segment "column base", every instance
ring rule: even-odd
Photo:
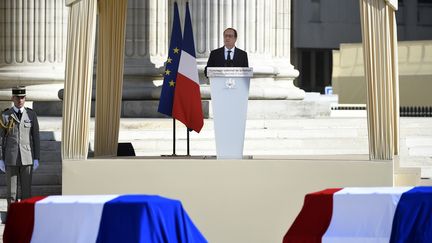
[[[267,119],[271,120],[280,119],[286,119],[298,117],[316,118],[317,117],[329,117],[331,102],[329,101],[311,100],[249,100],[248,107],[247,119]],[[169,118],[166,116],[157,112],[159,100],[122,100],[121,118]],[[62,116],[62,101],[42,101],[33,103],[33,108],[39,116]],[[202,107],[204,118],[214,118],[213,110],[211,100],[202,100]],[[94,100],[92,103],[91,116],[94,117]]]
[[[60,101],[59,94],[60,91],[64,89],[64,84],[62,83],[53,83],[51,84],[42,84],[38,85],[30,84],[26,87],[26,104],[30,101]],[[0,89],[0,101],[7,101],[11,100],[12,92],[11,93],[11,88],[4,88]]]

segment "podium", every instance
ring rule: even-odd
[[[243,155],[244,140],[248,101],[250,83],[250,79],[253,75],[253,68],[225,67],[209,67],[206,71],[210,81],[211,94],[211,98],[214,120],[214,125],[216,144],[217,159],[242,159]]]

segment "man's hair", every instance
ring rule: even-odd
[[[226,29],[225,29],[223,33],[224,33],[228,30],[233,30],[234,32],[234,37],[237,38],[237,31],[233,28],[228,28]]]

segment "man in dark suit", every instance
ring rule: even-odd
[[[246,52],[234,46],[237,39],[237,31],[232,28],[228,28],[223,32],[224,38],[224,46],[215,50],[211,51],[205,70],[205,74],[207,77],[207,67],[248,67],[248,57]]]
[[[2,115],[0,133],[0,170],[6,173],[7,197],[8,206],[18,198],[18,184],[21,184],[21,199],[25,199],[31,197],[31,190],[32,172],[39,166],[40,150],[40,146],[39,125],[36,113],[31,109],[24,106],[26,93],[25,88],[20,86],[12,89],[12,99],[14,106],[3,111]]]

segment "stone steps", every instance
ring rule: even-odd
[[[37,171],[33,174],[32,183],[34,185],[61,185],[62,181],[61,174],[57,174],[58,170],[54,171],[50,172],[52,173],[38,173],[38,171]],[[1,175],[0,176],[0,186],[5,186],[5,175],[3,174]]]
[[[59,141],[55,141],[53,136],[53,132],[47,131],[41,131],[41,152],[40,165],[37,169],[33,174],[32,183],[32,192],[33,196],[37,196],[60,195],[61,193],[62,176],[61,153],[60,154],[61,142]],[[5,175],[3,172],[0,176],[0,198],[6,198],[6,182]]]
[[[346,138],[367,137],[367,133],[366,128],[333,128],[317,128],[313,129],[295,128],[291,130],[286,130],[283,128],[279,129],[271,128],[247,128],[245,132],[245,140],[254,139],[277,139],[300,138],[319,138],[323,137],[330,138]],[[131,130],[121,130],[119,136],[119,140],[134,140],[143,138],[162,139],[166,139],[172,136],[172,130],[165,129],[163,130],[141,130],[137,131]],[[208,130],[203,130],[198,134],[192,131],[190,134],[191,139],[214,139],[215,135],[213,130],[207,129]],[[186,139],[186,129],[181,129],[180,131],[176,130],[176,137],[180,139]]]
[[[342,117],[334,118],[329,117],[312,119],[304,118],[296,118],[281,120],[270,120],[262,119],[248,120],[245,135],[244,154],[253,156],[262,155],[324,155],[347,154],[368,154],[367,121],[365,117]],[[119,142],[131,142],[135,150],[137,156],[156,156],[172,154],[172,119],[158,119],[123,118],[120,122]],[[35,195],[61,194],[61,117],[39,117],[41,133],[41,165],[34,174]],[[422,177],[432,178],[432,118],[400,118],[401,166],[417,166],[422,168]],[[190,132],[190,151],[192,155],[216,155],[216,150],[213,127],[213,120],[206,119],[202,132],[198,134],[194,132]],[[186,154],[186,130],[183,124],[176,122],[176,153],[180,155]],[[90,124],[90,139],[89,143],[90,155],[94,147],[94,119]],[[4,191],[4,175],[0,175],[0,189]]]
[[[45,140],[41,139],[41,145],[40,143],[41,149],[40,147],[41,151],[60,151],[61,147],[61,142],[59,141]]]
[[[328,117],[326,118],[316,118],[312,119],[304,118],[280,119],[248,119],[246,124],[248,128],[253,128],[270,127],[274,128],[301,127],[332,127],[336,126],[345,127],[359,127],[357,126],[365,127],[367,126],[367,122],[366,118],[352,118],[348,117],[340,118],[332,118]],[[172,118],[122,118],[120,121],[120,130],[152,129],[171,129],[172,125]],[[54,131],[61,131],[61,123],[62,119],[59,117],[40,117],[39,120],[40,126],[40,130],[49,134]],[[204,127],[213,128],[213,119],[204,119]],[[91,118],[91,121],[88,128],[92,131],[94,130],[94,118]],[[175,126],[178,128],[184,128],[183,124],[177,121]],[[424,119],[422,118],[402,118],[405,119]]]
[[[314,119],[296,118],[284,120],[247,120],[245,152],[254,151],[254,154],[268,154],[256,150],[261,148],[266,152],[278,154],[299,154],[320,152],[324,154],[352,152],[359,153],[367,153],[367,123],[366,118],[342,118],[318,118]],[[131,142],[140,155],[151,155],[164,154],[172,148],[172,119],[147,119],[129,118],[121,119],[120,126],[119,142]],[[427,156],[431,145],[430,141],[432,137],[432,124],[429,118],[400,118],[400,125],[401,147],[409,152],[406,156]],[[200,144],[198,154],[210,153],[214,154],[215,147],[213,125],[213,120],[207,119],[201,134],[190,133],[191,145]],[[61,136],[61,118],[43,118],[41,120],[41,129],[52,129],[44,135],[53,142],[46,142],[44,146],[45,151],[56,151],[61,149],[58,140]],[[177,145],[181,148],[185,148],[186,131],[183,125],[178,122],[176,127]],[[93,121],[90,125],[90,149],[93,149],[94,125]],[[60,156],[51,155],[47,152],[46,162],[58,160]],[[418,144],[422,139],[426,139],[427,143]],[[327,146],[328,152],[324,151]]]
[[[61,185],[33,185],[32,188],[32,196],[42,196],[57,195],[61,195],[62,189],[61,190]],[[6,188],[5,186],[1,186],[0,189],[0,197],[4,199],[5,197],[6,199]]]
[[[287,119],[295,117],[308,117],[312,118],[321,117],[328,117],[330,114],[330,105],[337,102],[337,96],[322,96],[318,93],[308,93],[304,100],[262,99],[257,97],[253,98],[253,93],[248,102],[248,113],[247,115],[249,119]],[[166,117],[157,111],[159,100],[122,100],[121,105],[121,118],[161,118]],[[62,113],[62,101],[38,101],[33,103],[33,108],[39,116],[48,116],[61,117]],[[212,103],[207,99],[201,101],[203,114],[204,118],[213,118],[213,112]],[[200,90],[207,89],[203,92],[209,94],[211,88],[207,85],[202,85]],[[91,109],[91,115],[94,116],[95,106],[95,102],[92,100]]]

